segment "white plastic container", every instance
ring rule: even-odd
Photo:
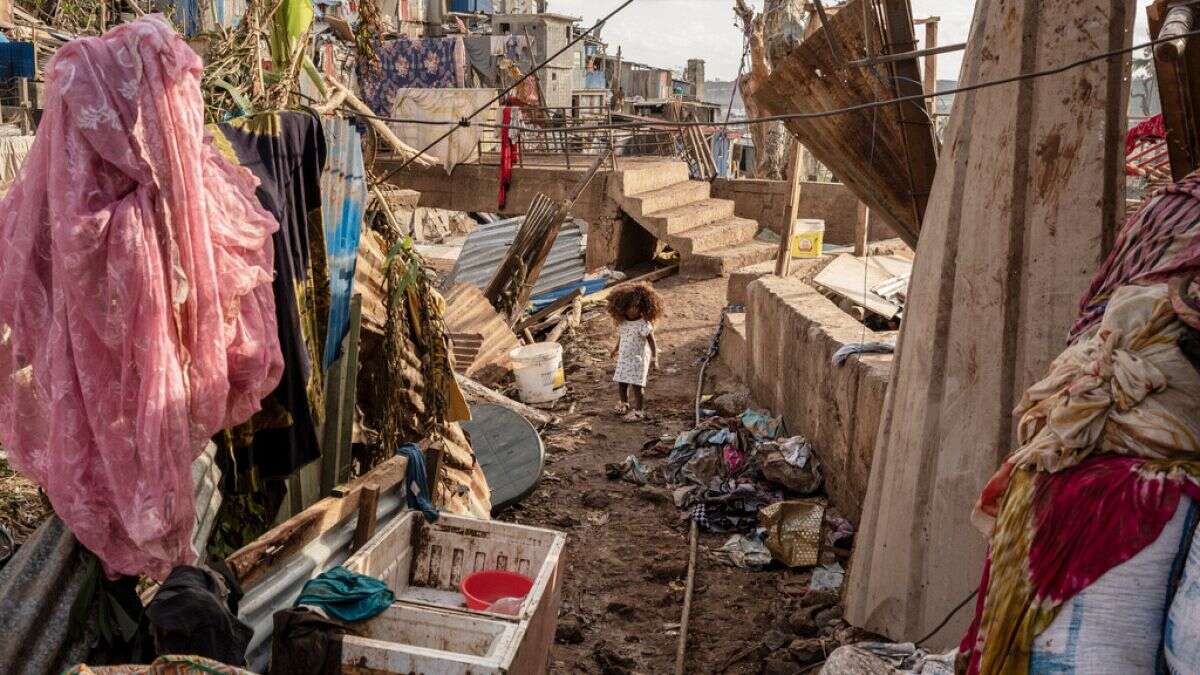
[[[565,376],[563,368],[563,347],[557,343],[537,343],[513,349],[510,353],[513,370],[515,375],[521,401],[528,404],[542,404],[556,401],[565,394]]]
[[[409,511],[385,527],[343,564],[347,569],[383,580],[396,595],[395,603],[385,613],[357,625],[361,635],[343,637],[343,672],[410,675],[540,675],[548,672],[560,601],[566,534],[497,521],[483,521],[444,513],[430,525],[419,512]],[[473,572],[490,569],[510,570],[533,579],[533,588],[512,614],[469,610],[459,588],[464,578]]]

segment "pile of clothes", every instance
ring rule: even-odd
[[[813,566],[818,562],[821,545],[836,545],[853,533],[847,521],[826,512],[824,500],[816,496],[822,486],[822,472],[811,445],[802,437],[784,437],[782,420],[765,412],[751,409],[734,418],[711,417],[674,439],[661,474],[672,490],[672,498],[683,519],[691,519],[708,532],[733,533],[723,549],[738,567],[761,567],[776,559],[790,566]],[[830,536],[821,537],[827,529]]]

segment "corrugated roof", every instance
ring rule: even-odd
[[[520,227],[524,220],[523,216],[480,226],[469,235],[454,268],[443,282],[442,288],[447,289],[458,283],[469,284],[481,289],[485,289],[499,268]],[[579,283],[585,277],[584,252],[585,236],[587,224],[577,219],[562,227],[534,287],[533,297]]]
[[[446,293],[446,309],[444,320],[448,332],[454,340],[456,370],[487,385],[499,382],[511,369],[509,353],[519,345],[515,334],[489,303],[477,287],[467,284],[456,284]],[[467,344],[472,341],[468,337],[472,335],[478,335],[478,344]]]

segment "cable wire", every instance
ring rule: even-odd
[[[651,126],[662,130],[692,127],[727,127],[797,119],[817,119],[950,95],[965,93],[1058,74],[1099,61],[1144,49],[1180,38],[1200,35],[1199,29],[1184,33],[1173,38],[1155,39],[1133,46],[1096,54],[1056,67],[944,90],[874,101],[822,111],[783,114],[729,121],[698,122],[655,120],[652,125],[645,122],[622,122],[553,129],[513,125],[508,126],[524,133],[551,133],[635,129]],[[399,124],[435,124],[467,127],[498,128],[503,125],[469,121],[483,110],[462,119],[441,121],[412,119],[363,114],[343,108],[338,108],[353,114]],[[425,149],[424,153],[453,133],[452,130]],[[411,163],[411,159],[386,177],[396,174]],[[489,103],[488,107],[511,91],[511,87]]]

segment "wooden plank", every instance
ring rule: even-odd
[[[582,289],[576,289],[569,294],[560,298],[549,305],[527,317],[517,324],[516,329],[519,332],[541,322],[552,315],[572,305],[576,298],[582,296]]]
[[[787,120],[787,127],[821,163],[831,168],[855,195],[870,206],[882,224],[894,230],[908,244],[915,247],[936,163],[936,151],[932,129],[923,104],[865,109],[841,115]],[[921,93],[921,82],[915,56],[885,66],[849,67],[831,55],[824,32],[829,29],[849,58],[861,58],[885,52],[884,30],[870,0],[852,0],[830,19],[828,28],[820,28],[782,59],[765,79],[753,77],[744,86],[749,108],[756,108],[760,114],[818,112],[894,98],[897,94],[896,73],[915,72],[915,93]],[[907,24],[907,36],[894,30],[889,42],[911,41],[912,23]],[[886,51],[909,51],[899,48]]]
[[[608,297],[615,290],[629,285],[643,283],[651,283],[666,278],[675,274],[679,271],[679,265],[671,265],[645,274],[638,277],[614,284],[596,293],[584,297],[583,300],[588,303],[596,303],[607,302]]]
[[[869,485],[847,585],[846,620],[894,640],[917,639],[935,627],[978,584],[987,542],[973,533],[969,513],[983,486],[1014,445],[1012,409],[1024,390],[1044,374],[1076,317],[1078,301],[1103,258],[1123,213],[1121,162],[1110,161],[1110,150],[1124,148],[1127,59],[1108,59],[1050,76],[956,95],[942,161],[921,232],[898,350],[871,468]],[[1132,44],[1133,0],[1089,0],[1051,5],[1036,1],[978,0],[961,82],[967,85],[1060,66],[1097,52],[1122,49]],[[962,610],[926,646],[939,650],[956,643],[973,614]]]
[[[244,590],[254,586],[274,567],[297,553],[307,544],[351,517],[357,512],[362,490],[369,485],[377,487],[381,493],[387,493],[404,480],[407,461],[401,457],[392,457],[337,491],[342,496],[333,496],[323,499],[272,529],[258,539],[227,557],[226,563]]]
[[[364,486],[360,494],[355,531],[350,551],[355,552],[362,548],[373,536],[376,528],[377,518],[377,510],[379,495],[379,488],[373,484]]]
[[[801,189],[803,164],[803,146],[799,141],[793,144],[790,164],[789,175],[790,179],[788,201],[786,207],[785,220],[776,260],[775,272],[777,276],[785,277],[790,275],[791,250],[793,241]]]
[[[556,418],[549,414],[518,402],[471,379],[461,375],[456,375],[460,386],[467,397],[473,398],[497,404],[514,411],[539,426],[545,426],[554,422]]]
[[[1161,44],[1154,52],[1155,71],[1159,85],[1159,94],[1167,137],[1173,180],[1180,180],[1200,167],[1200,101],[1196,92],[1200,75],[1200,43],[1194,39],[1188,39],[1181,55],[1175,42]],[[1151,36],[1160,37],[1169,20],[1171,8],[1168,0],[1158,0],[1147,8]]]

